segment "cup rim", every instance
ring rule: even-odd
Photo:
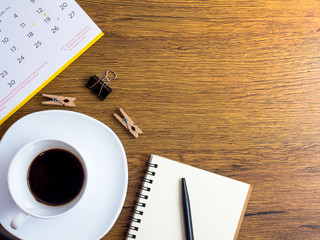
[[[82,155],[80,151],[71,144],[63,140],[58,139],[54,138],[40,138],[27,143],[20,148],[14,155],[11,160],[7,173],[7,183],[9,192],[11,197],[15,203],[22,211],[31,216],[38,218],[46,219],[50,219],[62,216],[69,212],[72,209],[76,206],[83,196],[87,185],[88,175],[86,164]],[[53,215],[41,215],[33,212],[26,208],[15,198],[15,194],[13,193],[12,184],[10,179],[13,173],[12,173],[14,165],[19,154],[31,145],[42,141],[57,141],[62,143],[68,145],[74,149],[81,158],[80,160],[83,166],[83,168],[85,175],[83,185],[80,191],[76,197],[68,203],[62,205],[56,206],[52,206],[39,202],[40,203],[48,207],[57,208],[61,206],[64,206],[72,202],[77,199],[77,202],[72,206],[70,206],[70,208],[65,210],[64,212]],[[51,149],[55,149],[53,148],[49,148],[45,150],[42,151],[45,151]],[[64,150],[71,151],[67,149],[66,149]],[[33,160],[29,163],[31,164]],[[36,198],[35,201],[37,201]]]

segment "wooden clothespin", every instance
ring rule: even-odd
[[[74,101],[77,99],[73,97],[67,97],[54,95],[48,94],[42,94],[42,96],[49,98],[51,98],[51,101],[46,101],[42,102],[42,104],[49,105],[57,105],[71,107],[76,107],[76,104],[75,106]]]
[[[114,113],[114,115],[124,127],[126,127],[133,136],[137,138],[140,133],[141,135],[142,131],[140,129],[131,119],[125,112],[122,108],[119,108],[120,112],[122,113],[123,117],[120,117],[118,114]]]

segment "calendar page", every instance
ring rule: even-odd
[[[52,1],[36,0],[0,0],[0,124],[2,123],[72,62],[82,53],[103,35],[103,33],[74,0],[56,0]]]

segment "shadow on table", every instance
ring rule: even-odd
[[[15,237],[9,233],[0,225],[0,240],[17,240],[19,239]]]

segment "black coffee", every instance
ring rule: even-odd
[[[56,206],[65,204],[73,200],[81,191],[84,181],[85,173],[82,165],[79,159],[72,153],[66,150],[60,149],[51,149],[41,153],[34,159],[29,168],[28,175],[28,182],[31,192],[38,201],[48,205]]]

